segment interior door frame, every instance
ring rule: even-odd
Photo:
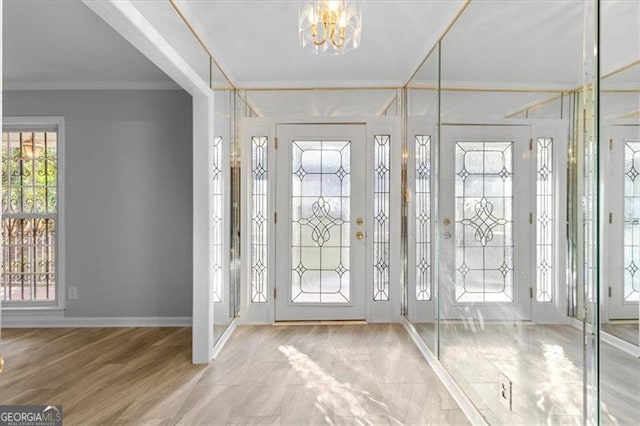
[[[371,238],[367,201],[368,164],[356,161],[367,157],[366,124],[276,124],[277,145],[276,152],[276,185],[275,204],[277,217],[275,254],[276,260],[275,281],[274,285],[278,295],[275,299],[275,321],[335,320],[365,320],[367,253]],[[349,236],[349,301],[345,303],[296,303],[291,300],[292,278],[292,234],[291,230],[293,189],[291,176],[292,150],[294,142],[314,140],[348,142],[350,146],[349,152],[350,170],[349,213],[350,217]],[[364,231],[365,236],[364,240],[357,240],[353,234]],[[365,219],[364,225],[359,226],[356,221],[357,217]]]
[[[241,197],[243,205],[250,206],[250,194],[251,170],[246,165],[251,163],[251,136],[268,136],[268,170],[275,170],[275,155],[273,155],[277,124],[366,124],[367,156],[368,171],[373,167],[373,151],[368,148],[372,146],[375,135],[391,135],[390,154],[390,206],[401,206],[401,171],[402,143],[400,131],[401,127],[401,116],[362,116],[360,117],[264,117],[239,118],[239,136],[241,151]],[[401,286],[400,232],[401,208],[391,208],[390,213],[390,289],[389,300],[374,302],[372,295],[373,269],[369,263],[373,258],[373,245],[368,243],[366,273],[367,281],[365,289],[365,321],[370,322],[399,322],[401,318],[401,304],[403,293]],[[248,230],[250,223],[248,208],[243,208],[241,212],[242,235],[241,239],[242,251],[241,272],[240,307],[238,314],[238,324],[271,324],[275,322],[275,305],[273,297],[273,284],[275,280],[275,268],[274,255],[268,258],[268,295],[266,303],[251,303],[250,298],[250,266],[246,254],[251,252]],[[268,220],[269,246],[274,247],[275,228],[273,220]],[[368,226],[372,225],[373,197],[367,197]],[[269,194],[275,194],[275,180],[270,177],[268,187]],[[274,203],[271,199],[268,208],[268,217],[272,219],[275,212]],[[373,190],[372,179],[367,179],[367,192],[371,195]],[[372,235],[372,229],[367,229],[367,234]]]

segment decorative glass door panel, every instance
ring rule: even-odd
[[[292,145],[292,170],[291,253],[292,259],[291,302],[296,303],[349,303],[351,294],[350,267],[350,191],[351,187],[350,158],[351,141],[303,141],[293,140]]]
[[[513,184],[513,142],[456,142],[455,176],[455,206],[456,264],[455,297],[456,302],[513,302]]]
[[[609,282],[604,284],[609,286],[609,319],[637,319],[640,312],[638,306],[640,302],[640,133],[638,126],[611,126],[609,130],[611,134],[610,171],[609,211],[611,215],[609,235],[610,248],[608,258],[611,270]],[[622,187],[622,191],[615,190]]]
[[[524,126],[443,126],[442,162],[441,219],[437,226],[441,239],[440,285],[443,297],[443,315],[445,319],[468,317],[471,309],[478,318],[500,320],[516,320],[529,319],[531,315],[530,289],[531,283],[531,198],[535,190],[529,145],[530,128]]]
[[[276,209],[276,320],[364,319],[364,300],[366,236],[365,215],[366,211],[365,162],[351,159],[365,159],[365,125],[278,125]]]

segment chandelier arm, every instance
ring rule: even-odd
[[[331,39],[332,44],[337,48],[341,48],[344,44],[345,38],[346,29],[343,27],[341,27],[339,32],[339,36],[337,41],[336,42],[335,36],[338,32],[334,32]]]
[[[317,29],[317,24],[313,24],[312,27],[312,39],[313,43],[317,46],[319,46],[323,45],[326,41],[326,28],[325,27],[323,33],[324,31],[325,36],[322,40],[318,40],[317,38],[318,34]]]

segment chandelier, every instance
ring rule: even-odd
[[[318,54],[341,54],[358,47],[360,43],[362,26],[361,11],[361,0],[306,0],[300,2],[299,11],[299,32],[301,47],[310,46]]]

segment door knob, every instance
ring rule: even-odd
[[[356,220],[356,224],[360,226],[363,225],[364,221],[365,220],[361,217],[358,217]]]
[[[360,231],[357,231],[355,235],[358,240],[362,240],[364,237],[364,233]]]
[[[451,232],[447,232],[449,231],[445,232],[444,232],[443,236],[445,237],[443,238],[448,240],[452,238],[452,236]]]
[[[443,219],[443,223],[446,227],[447,226],[451,224],[451,219],[447,217]]]

